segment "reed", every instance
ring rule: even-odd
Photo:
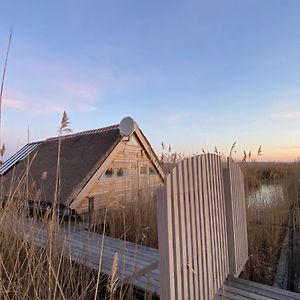
[[[47,217],[47,213],[42,219],[35,211],[32,218],[44,223],[50,229],[46,247],[38,248],[30,243],[28,235],[19,230],[16,224],[21,220],[28,219],[29,210],[26,204],[29,197],[36,200],[36,204],[38,209],[41,190],[36,190],[34,183],[28,186],[28,172],[19,178],[13,178],[11,191],[4,206],[0,208],[0,299],[7,299],[131,299],[133,295],[132,286],[119,288],[116,272],[119,260],[116,254],[111,267],[111,276],[107,278],[101,275],[101,254],[98,271],[94,271],[71,261],[70,255],[66,255],[57,238],[61,229],[56,219]],[[299,191],[300,164],[269,163],[265,164],[253,162],[249,163],[243,162],[241,166],[245,176],[245,188],[248,196],[264,184],[276,184],[282,186],[282,196],[274,194],[271,202],[253,201],[247,205],[247,213],[249,248],[249,260],[245,268],[244,277],[251,280],[263,283],[272,284],[285,229],[292,207],[300,205]],[[150,186],[146,186],[142,189],[136,191],[137,200],[132,202],[128,195],[124,195],[124,201],[118,203],[113,185],[107,196],[107,205],[104,211],[97,215],[91,227],[96,232],[154,248],[158,248],[157,235],[157,224],[156,191]],[[164,157],[164,165],[170,169],[185,156],[169,152]],[[55,195],[56,199],[55,203],[59,204],[60,148],[58,143],[57,183]],[[65,112],[60,126],[69,122]],[[42,173],[41,182],[47,178],[47,173]],[[235,143],[231,150],[231,156],[234,152]],[[15,223],[13,231],[11,225]]]
[[[119,202],[115,200],[115,191],[113,185],[108,193],[108,199],[112,199],[107,204],[105,211],[99,212],[96,216],[92,227],[95,232],[102,234],[104,233],[113,237],[132,242],[138,244],[154,248],[158,248],[157,229],[157,219],[156,196],[156,189],[147,185],[142,189],[134,191],[137,197],[133,202],[129,196],[124,194],[123,201]],[[106,226],[104,229],[104,220],[106,220]]]
[[[262,201],[262,199],[257,199],[257,201],[251,196],[252,202],[247,204],[247,218],[249,249],[249,258],[244,275],[247,279],[272,285],[274,277],[286,227],[289,218],[293,212],[292,208],[298,206],[299,200],[298,190],[299,190],[300,167],[298,163],[270,163],[266,164],[256,163],[248,163],[242,165],[245,177],[245,186],[248,196],[256,191],[263,185],[274,184],[282,188],[270,196],[269,202]]]
[[[70,249],[64,247],[61,238],[64,234],[61,232],[70,226],[74,225],[72,221],[67,220],[63,226],[60,225],[50,217],[45,216],[42,218],[38,215],[33,215],[30,220],[29,215],[30,213],[26,205],[20,205],[24,203],[25,195],[19,194],[20,198],[15,197],[7,200],[5,206],[0,208],[0,299],[96,299],[132,299],[134,292],[130,285],[120,286],[116,272],[118,265],[118,255],[116,254],[111,267],[111,276],[102,276],[101,263],[99,263],[99,270],[93,270],[72,261]],[[37,220],[42,226],[47,227],[49,233],[44,247],[39,247],[34,243],[31,242],[31,232],[37,229],[24,230],[23,224],[34,224]]]
[[[121,294],[117,289],[117,280],[116,275],[117,255],[112,265],[111,277],[107,278],[101,274],[101,262],[97,271],[85,267],[72,261],[69,249],[64,249],[59,238],[61,230],[57,213],[59,205],[60,179],[60,158],[61,150],[59,138],[58,142],[56,182],[54,198],[54,205],[42,216],[40,215],[41,207],[40,196],[42,192],[42,184],[40,190],[37,190],[34,182],[30,181],[27,170],[19,176],[12,176],[8,198],[4,202],[1,196],[0,217],[0,299],[99,299],[126,299],[130,295],[129,289],[123,288]],[[42,222],[44,226],[48,228],[47,240],[45,246],[39,247],[30,242],[30,234],[22,228],[24,222],[28,223],[30,219],[34,222]],[[69,120],[65,111],[64,113],[59,131],[59,136],[68,130]],[[34,209],[29,209],[28,199],[34,199]],[[42,182],[48,175],[44,172],[41,177]],[[30,166],[31,160],[27,164]]]

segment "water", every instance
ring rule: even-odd
[[[283,198],[283,190],[281,185],[272,185],[268,184],[270,185],[263,185],[257,190],[250,193],[248,197],[248,204],[249,206],[256,205],[265,205],[270,204],[275,201],[284,199]]]

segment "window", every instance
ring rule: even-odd
[[[156,175],[156,172],[154,167],[150,166],[149,167],[149,174],[150,176],[155,175]]]
[[[127,177],[128,173],[126,168],[119,167],[121,168],[117,168],[116,176],[119,178],[122,177]]]
[[[112,178],[114,174],[114,172],[113,168],[108,168],[105,173],[104,176],[104,178]]]
[[[146,175],[147,173],[147,166],[145,165],[141,165],[140,168],[140,175]]]

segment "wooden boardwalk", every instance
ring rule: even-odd
[[[59,235],[55,237],[61,246],[64,254],[75,262],[86,266],[95,270],[99,270],[99,264],[101,264],[100,271],[107,276],[111,275],[112,265],[116,252],[118,256],[118,266],[116,274],[119,279],[119,284],[133,284],[138,290],[149,292],[154,296],[160,297],[160,284],[159,280],[160,276],[158,266],[159,250],[142,246],[132,243],[86,231],[80,226],[66,226],[61,228]],[[213,299],[239,299],[244,300],[257,299],[261,300],[276,299],[274,300],[300,299],[300,294],[295,293],[277,288],[252,282],[234,277],[226,278],[226,280]],[[49,236],[47,227],[43,224],[39,223],[34,223],[27,219],[22,221],[17,221],[11,222],[11,226],[21,239],[26,239],[37,247],[46,247]],[[197,297],[189,299],[199,299]],[[102,251],[102,260],[100,258]]]
[[[226,279],[225,283],[221,289],[220,289],[215,297],[216,300],[223,299],[232,299],[251,300],[249,299],[264,300],[274,299],[277,300],[287,300],[300,299],[300,294],[288,291],[270,286],[257,283],[237,278],[231,277]]]
[[[73,261],[98,271],[100,269],[102,274],[110,276],[112,268],[113,261],[116,253],[118,256],[118,262],[116,274],[119,280],[119,284],[133,284],[137,289],[150,292],[154,295],[159,295],[159,274],[158,265],[159,253],[157,249],[146,247],[132,243],[90,232],[82,229],[79,225],[75,226],[65,226],[61,228],[59,236],[55,235],[55,240],[57,241],[66,257],[70,257]],[[44,224],[38,223],[34,223],[29,220],[22,221],[18,221],[18,225],[14,224],[13,226],[21,239],[26,238],[33,244],[39,247],[45,247],[49,239],[48,229]]]

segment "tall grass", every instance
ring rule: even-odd
[[[131,201],[130,196],[124,194],[123,201],[109,201],[105,211],[98,213],[94,220],[92,230],[98,233],[108,235],[119,239],[154,248],[158,248],[157,229],[157,219],[156,196],[156,187],[149,186],[145,185],[143,189],[137,190],[134,192],[138,197],[133,201]],[[109,194],[108,198],[116,199],[114,189],[112,187],[108,194]]]
[[[118,279],[115,271],[118,264],[118,255],[116,255],[112,264],[112,274],[109,278],[102,276],[101,269],[94,271],[71,261],[70,255],[64,253],[57,237],[61,230],[56,218],[44,218],[42,221],[53,234],[49,234],[46,247],[42,248],[37,247],[30,243],[28,235],[16,226],[20,220],[28,220],[28,209],[25,204],[28,198],[26,173],[16,187],[16,190],[11,191],[9,199],[4,206],[0,208],[0,299],[128,299],[132,298],[132,289],[118,290]],[[292,207],[299,206],[299,190],[300,164],[280,164],[242,163],[241,166],[244,172],[247,196],[264,184],[281,184],[283,195],[275,195],[269,203],[259,201],[248,203],[247,208],[248,236],[249,240],[249,259],[244,274],[245,278],[263,283],[272,284],[285,229]],[[151,247],[157,248],[156,194],[152,187],[146,187],[141,191],[135,191],[139,196],[137,201],[131,202],[126,198],[124,202],[110,201],[102,214],[98,214],[91,227],[96,232]],[[41,192],[30,188],[31,196],[38,201]],[[165,163],[171,163],[174,168],[178,158],[173,156]],[[108,198],[115,199],[113,188],[109,193]],[[59,181],[57,187],[57,202],[59,202]],[[34,219],[42,220],[35,214]],[[58,158],[60,153],[58,149]]]
[[[74,264],[69,257],[63,255],[63,250],[56,235],[49,235],[45,248],[40,248],[29,242],[30,234],[22,229],[22,221],[26,220],[28,223],[26,209],[21,210],[15,205],[16,197],[13,201],[9,200],[4,208],[1,208],[0,213],[1,216],[0,223],[0,299],[91,299],[91,295],[95,294],[95,276],[94,272],[80,265]],[[60,230],[56,223],[50,220],[50,222],[43,224],[51,230],[59,234]]]
[[[36,190],[34,182],[30,181],[27,170],[17,178],[13,175],[9,195],[4,199],[1,194],[0,217],[0,299],[108,299],[131,299],[133,294],[132,290],[122,286],[122,293],[116,287],[117,280],[116,276],[117,255],[112,263],[111,276],[104,276],[101,272],[101,262],[97,271],[85,267],[72,261],[70,249],[63,249],[60,238],[62,234],[62,229],[59,224],[58,212],[60,188],[60,163],[61,141],[59,138],[58,145],[57,174],[55,192],[53,196],[54,202],[47,212],[41,217],[39,212],[41,203],[40,198],[43,190]],[[33,224],[37,221],[47,228],[48,233],[46,243],[43,247],[38,247],[35,243],[31,243],[31,237],[34,233],[34,227],[29,231],[24,229],[24,223],[28,223],[31,214]],[[64,111],[60,129],[59,136],[68,129],[68,117]],[[35,206],[33,211],[28,209],[28,199],[34,199]],[[48,175],[43,173],[41,179]]]
[[[297,207],[299,200],[298,189],[299,191],[300,165],[296,163],[285,164],[279,163],[261,164],[257,163],[242,164],[245,177],[245,186],[248,196],[258,190],[264,184],[275,184],[282,187],[282,194],[280,191],[271,195],[269,202],[262,201],[262,199],[252,200],[247,207],[247,220],[249,248],[249,258],[244,276],[250,280],[268,284],[272,284],[276,272],[277,264],[288,220],[292,213],[292,207]]]
[[[135,293],[129,284],[126,286],[118,285],[118,278],[116,275],[116,271],[118,264],[118,255],[116,254],[111,266],[111,276],[106,276],[101,273],[101,262],[98,270],[93,270],[71,260],[71,250],[63,246],[61,237],[66,234],[65,230],[73,225],[71,221],[66,221],[65,226],[60,226],[56,218],[42,217],[35,215],[30,219],[28,216],[30,212],[24,204],[25,194],[19,198],[15,197],[8,200],[4,206],[0,208],[0,299],[119,299],[132,299]],[[34,235],[37,220],[40,226],[46,227],[49,233],[43,247],[39,247],[36,243],[32,243],[32,234]],[[32,224],[32,229],[24,229],[24,224]]]
[[[271,201],[267,202],[262,199],[254,199],[251,196],[251,203],[247,203],[247,219],[249,254],[249,258],[243,276],[247,279],[254,281],[272,285],[276,271],[279,257],[288,220],[291,215],[294,215],[295,224],[298,237],[300,236],[300,215],[299,211],[300,201],[300,162],[288,163],[260,163],[251,158],[251,152],[247,153],[245,151],[245,156],[240,165],[244,174],[245,182],[244,181],[247,201],[250,195],[256,192],[264,185],[276,185],[282,187],[267,198]],[[177,162],[171,159],[177,156],[169,153],[164,161],[163,167],[168,174]],[[297,260],[300,265],[300,241],[296,237],[294,251],[294,257],[299,257]],[[298,266],[294,271],[295,278],[300,278],[300,269]],[[234,150],[235,142],[229,152],[232,157]],[[293,284],[300,290],[299,280]],[[258,148],[257,156],[261,155],[262,151],[261,147]],[[214,152],[218,153],[217,148]]]

